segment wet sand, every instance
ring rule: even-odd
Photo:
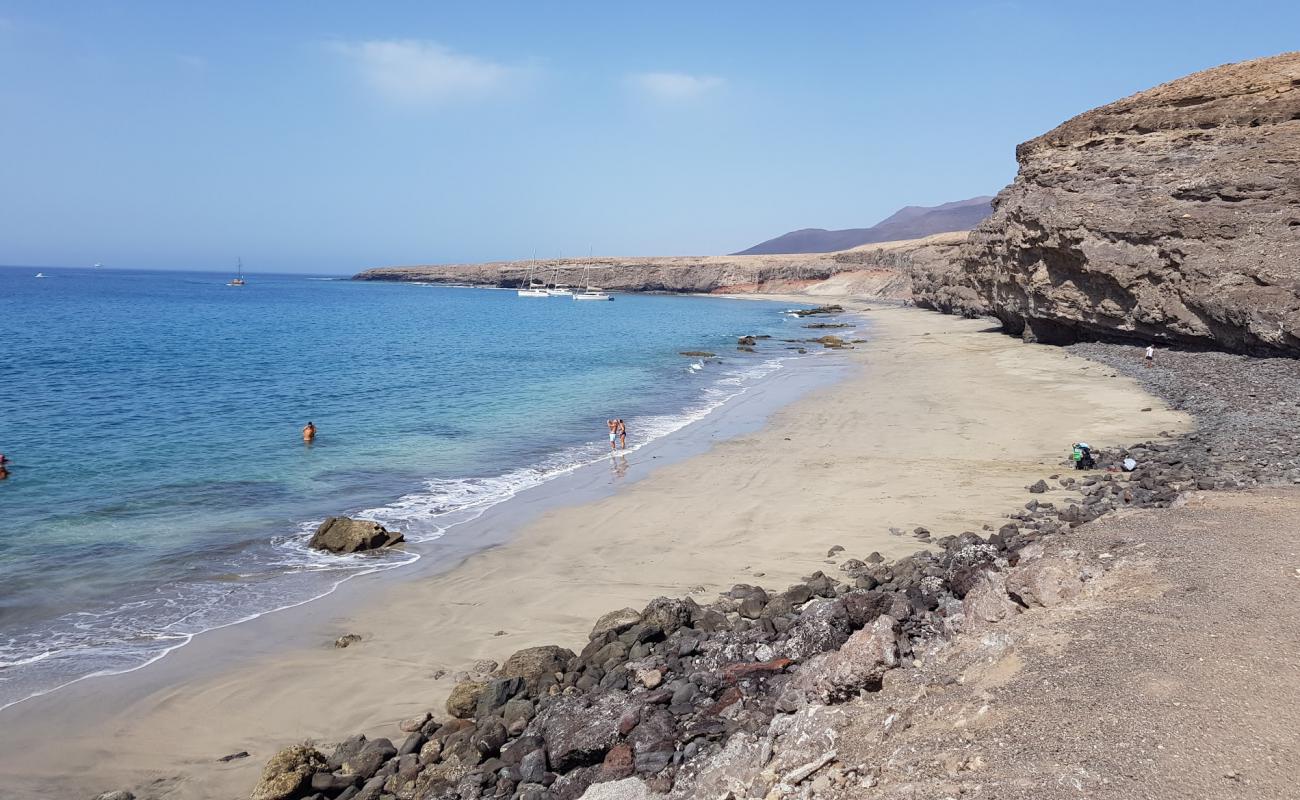
[[[534,501],[519,496],[514,512],[485,518],[479,543],[501,544],[471,555],[450,572],[417,571],[204,637],[167,660],[129,675],[91,680],[0,713],[0,784],[15,797],[88,794],[160,781],[152,793],[169,798],[245,797],[266,759],[280,746],[305,739],[329,742],[358,731],[396,737],[396,720],[427,710],[438,711],[453,681],[437,671],[462,669],[478,658],[502,660],[517,648],[550,642],[579,649],[595,616],[663,594],[708,597],[738,581],[781,587],[826,565],[827,548],[839,544],[859,558],[877,550],[888,559],[912,553],[920,543],[889,531],[924,525],[937,537],[994,524],[1026,500],[1025,485],[1060,469],[1071,442],[1082,438],[1101,448],[1183,430],[1189,422],[1110,369],[1048,347],[1029,345],[989,331],[989,324],[910,309],[887,308],[868,311],[870,343],[821,360],[848,375],[772,413],[763,426],[726,438],[692,426],[679,433],[698,454],[653,469],[651,452],[629,455],[628,481],[612,492],[580,483],[619,484],[618,467],[553,487]],[[345,631],[361,634],[363,641],[341,651],[328,644]],[[252,756],[222,765],[216,758],[243,749]]]

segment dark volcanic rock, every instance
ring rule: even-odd
[[[1196,73],[1085,113],[1016,149],[1020,168],[1015,181],[998,196],[995,213],[972,234],[964,252],[964,278],[989,305],[1008,331],[1053,344],[1092,339],[1130,338],[1206,346],[1234,351],[1300,354],[1300,181],[1296,181],[1300,136],[1300,53],[1295,52]]]
[[[577,695],[560,697],[545,707],[530,726],[530,730],[536,728],[544,739],[549,763],[554,770],[563,771],[578,767],[601,763],[607,752],[619,739],[618,722],[628,706],[623,695],[616,693],[604,693],[593,696]]]
[[[851,634],[850,621],[844,603],[839,600],[819,600],[806,606],[788,633],[787,639],[780,648],[783,655],[793,660],[799,661],[821,652],[838,649]]]

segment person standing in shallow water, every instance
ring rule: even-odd
[[[618,421],[614,419],[607,419],[607,424],[609,435],[610,450],[613,451],[617,448],[618,425]]]
[[[616,420],[616,433],[618,434],[620,449],[626,450],[626,444],[627,430],[625,422],[621,418]]]
[[[305,443],[312,443],[316,435],[316,428],[313,422],[309,421],[306,426],[302,430],[302,438]]]

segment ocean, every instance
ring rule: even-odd
[[[9,477],[0,482],[0,708],[89,676],[135,670],[186,643],[196,634],[318,598],[355,575],[400,567],[421,557],[420,544],[448,534],[514,494],[607,456],[606,418],[626,419],[631,449],[679,430],[780,369],[804,359],[778,340],[808,335],[778,304],[699,297],[619,295],[615,302],[578,303],[566,298],[521,298],[509,291],[252,274],[243,288],[227,287],[228,274],[63,269],[0,268],[0,450],[10,458]],[[411,545],[380,555],[334,557],[308,550],[306,542],[323,517],[361,515],[402,531]],[[747,334],[774,336],[753,354],[736,351],[736,337]],[[299,431],[310,419],[320,431],[314,444],[304,445]],[[718,359],[683,357],[682,350],[716,351]]]

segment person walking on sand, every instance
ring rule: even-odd
[[[313,422],[309,421],[306,426],[302,430],[302,438],[305,443],[309,443],[313,442],[316,435],[316,428]]]
[[[1154,356],[1154,344],[1150,344],[1146,347],[1145,354],[1145,363],[1147,368],[1151,368],[1153,366]]]
[[[626,444],[627,430],[625,422],[621,418],[616,421],[616,432],[618,436],[620,444],[620,449],[626,450]]]
[[[615,450],[617,445],[618,427],[618,421],[614,419],[607,419],[607,425],[609,432],[609,440],[611,452]]]

